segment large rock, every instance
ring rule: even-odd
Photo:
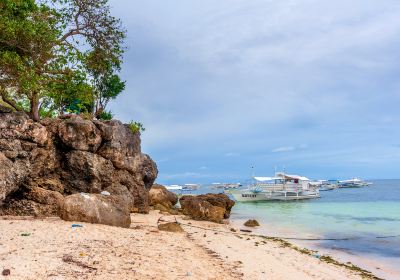
[[[78,116],[66,116],[62,118],[41,120],[40,123],[31,121],[24,113],[0,113],[0,212],[14,214],[25,214],[39,215],[57,212],[56,208],[51,209],[44,204],[35,200],[27,191],[37,187],[46,190],[56,192],[63,196],[82,192],[93,193],[99,193],[105,190],[114,195],[122,197],[130,210],[146,214],[149,210],[148,199],[148,193],[158,173],[157,166],[149,156],[141,153],[139,133],[132,133],[127,126],[118,121],[97,121],[85,120]]]
[[[106,196],[99,194],[86,194],[82,193],[80,194],[76,194],[65,197],[64,202],[61,208],[61,218],[67,221],[72,221],[94,223],[129,228],[131,223],[129,207],[124,199],[118,196]]]
[[[163,186],[158,184],[154,184],[150,190],[149,193],[149,205],[152,206],[159,205],[157,204],[162,205],[168,208],[170,208],[175,205],[178,201],[178,196],[175,194],[169,191]]]
[[[184,215],[187,215],[196,220],[205,220],[220,223],[224,220],[222,219],[229,217],[230,210],[235,203],[225,195],[215,194],[208,194],[206,195],[192,196],[188,195],[182,196],[179,201]],[[224,201],[229,199],[231,201]],[[211,204],[215,202],[215,205]]]
[[[100,133],[95,124],[91,121],[83,119],[79,117],[74,117],[64,121],[59,124],[58,129],[58,133],[60,138],[65,145],[71,148],[76,150],[87,151],[95,152],[100,147],[102,139]]]
[[[103,122],[97,121],[95,122],[101,133],[103,139],[103,143],[98,153],[105,158],[110,160],[116,168],[125,169],[133,171],[134,167],[135,156],[141,154],[140,143],[140,132],[132,133],[131,131],[127,126],[116,120],[110,120],[112,121]]]
[[[112,185],[113,174],[115,170],[112,163],[108,160],[96,154],[85,151],[74,150],[65,154],[65,161],[64,170],[62,173],[62,177],[65,183],[69,193],[79,192],[94,193],[100,193],[104,189],[111,185]]]
[[[60,208],[63,202],[64,198],[59,192],[47,190],[39,187],[31,187],[33,188],[20,189],[16,195],[12,197],[5,201],[6,207],[0,208],[0,214],[5,215],[23,215],[46,216],[59,216],[60,212]]]
[[[209,193],[209,194],[198,195],[197,198],[208,202],[212,205],[215,206],[225,209],[224,216],[225,219],[228,219],[230,217],[230,213],[232,208],[235,204],[235,202],[229,198],[226,194],[213,194]]]

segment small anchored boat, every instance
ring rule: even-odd
[[[372,183],[371,182],[367,182],[362,180],[358,178],[352,178],[354,179],[339,181],[339,187],[342,188],[357,188],[364,187],[372,185]]]

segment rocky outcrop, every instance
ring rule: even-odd
[[[97,121],[85,120],[78,116],[73,115],[62,118],[44,120],[39,123],[33,122],[23,113],[0,113],[0,214],[46,215],[56,215],[60,211],[59,206],[63,197],[83,192],[97,194],[103,191],[107,191],[112,195],[123,197],[129,210],[147,214],[149,209],[148,200],[148,193],[157,175],[157,169],[156,165],[149,156],[141,153],[140,140],[140,134],[131,132],[127,126],[116,120],[106,121]]]
[[[149,192],[149,205],[152,206],[161,205],[167,208],[172,208],[178,201],[178,196],[175,194],[169,191],[163,186],[158,184],[154,184]]]
[[[61,207],[61,218],[68,221],[75,221],[93,223],[129,228],[131,222],[129,205],[127,204],[125,199],[119,196],[106,196],[99,194],[86,194],[83,193],[79,194],[75,194],[65,197],[64,201]]]
[[[229,199],[229,197],[224,194],[205,194],[207,195],[189,196],[191,195],[182,196],[179,201],[184,215],[187,215],[191,218],[197,220],[205,220],[214,222],[218,223],[222,223],[223,219],[229,218],[230,213],[231,209],[235,203],[234,201]]]

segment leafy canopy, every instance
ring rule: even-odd
[[[111,15],[107,0],[50,0],[46,1],[24,0],[0,0],[0,95],[3,101],[16,110],[25,111],[34,119],[38,120],[40,116],[51,116],[68,112],[93,112],[100,116],[109,101],[115,98],[124,90],[125,84],[117,74],[120,69],[124,50],[123,43],[125,36],[125,31],[121,26],[120,20]]]

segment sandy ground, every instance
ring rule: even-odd
[[[277,242],[264,240],[259,237],[252,237],[238,234],[241,232],[230,232],[230,225],[219,225],[207,222],[199,222],[177,218],[183,225],[185,233],[176,233],[162,232],[157,229],[158,211],[147,215],[132,215],[132,224],[130,229],[126,229],[92,224],[80,223],[83,227],[74,229],[71,222],[65,222],[56,218],[19,220],[0,220],[0,274],[5,268],[10,270],[10,276],[0,276],[0,279],[108,279],[169,279],[317,279],[362,279],[358,275],[344,268],[325,263],[314,257],[308,256],[289,248],[283,248]],[[174,216],[166,216],[164,220],[174,221]]]

